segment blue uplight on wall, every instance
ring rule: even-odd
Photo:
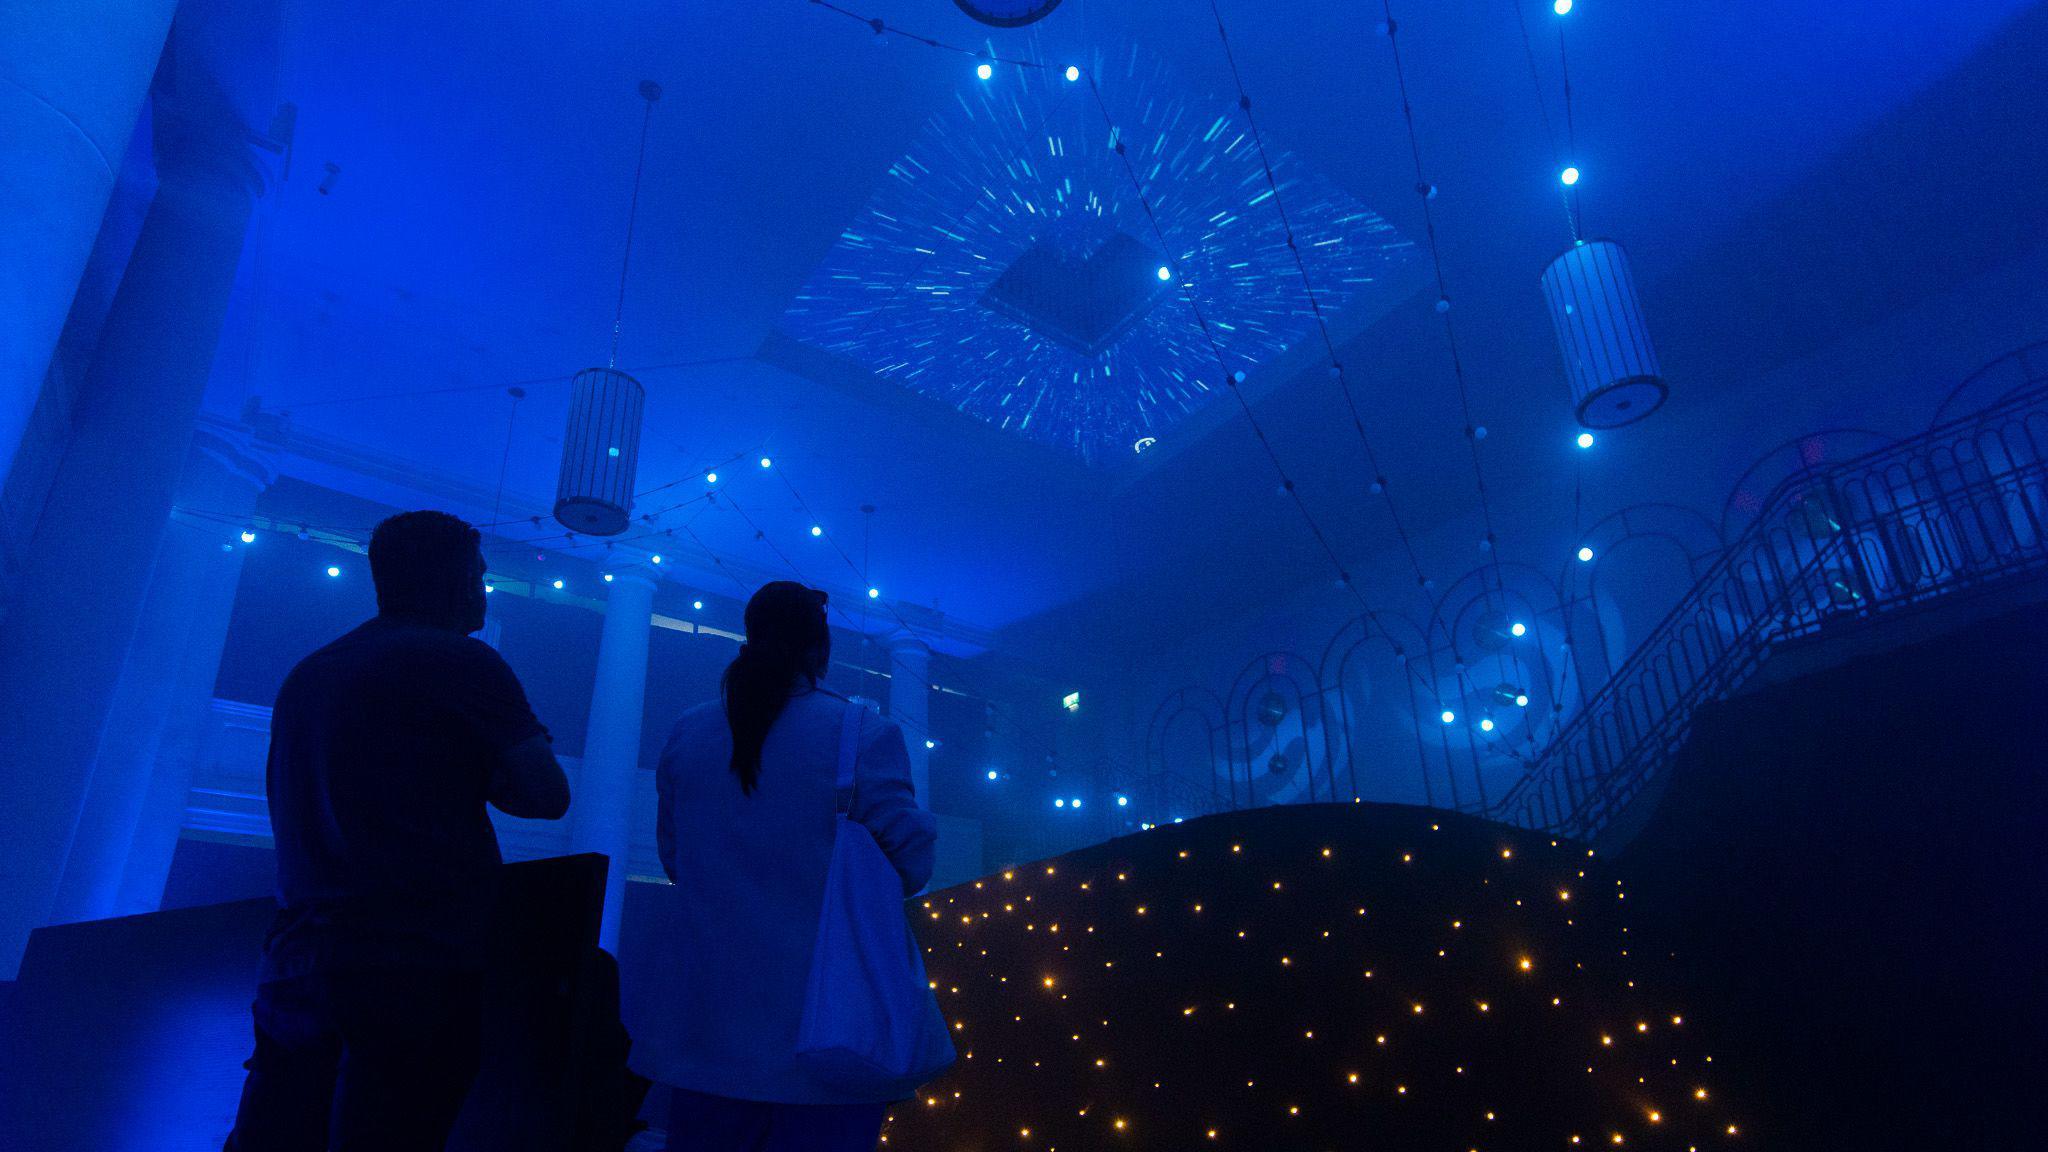
[[[1250,133],[1235,104],[1193,97],[1147,52],[1118,47],[1091,63],[1094,86],[1070,83],[1080,70],[1020,69],[1002,85],[962,85],[885,174],[868,206],[848,226],[781,319],[786,335],[992,425],[1094,460],[1114,461],[1222,393],[1226,382],[1183,292],[1198,300],[1233,372],[1268,364],[1313,334],[1313,313]],[[1394,305],[1414,287],[1395,273],[1411,265],[1414,247],[1381,218],[1268,140],[1295,239],[1325,315]],[[1156,207],[1158,232],[1147,219],[1094,96],[1097,87]]]

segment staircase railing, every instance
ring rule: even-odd
[[[1754,673],[1774,646],[2048,566],[2048,381],[2036,381],[1983,410],[1843,463],[1789,477],[1769,495],[1753,525],[1716,559],[1702,578],[1560,731],[1492,812],[1499,819],[1576,837],[1597,835],[1662,771],[1685,740],[1700,706],[1725,696]]]

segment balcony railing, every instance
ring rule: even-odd
[[[1704,704],[1726,696],[1753,674],[1775,646],[2048,567],[2048,382],[2035,378],[1985,409],[1838,465],[1794,475],[1771,492],[1753,525],[1715,560],[1702,578],[1531,763],[1529,773],[1491,810],[1501,820],[1578,837],[1596,836],[1667,767]]]

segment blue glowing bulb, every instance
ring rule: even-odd
[[[486,594],[495,592],[495,585],[486,583],[484,591],[485,589]]]
[[[1582,546],[1577,553],[1577,558],[1582,562],[1590,562],[1593,558],[1593,550],[1588,546]]]
[[[557,590],[562,590],[565,586],[563,579],[557,579],[552,582],[552,587]]]
[[[867,594],[870,599],[877,599],[880,595],[879,589],[875,587],[871,587],[867,590]]]
[[[1527,631],[1527,626],[1521,622],[1514,622],[1510,629],[1511,635],[1515,637],[1521,637],[1525,635]]]
[[[987,779],[993,781],[999,779],[999,774],[997,770],[991,769],[986,772]]]
[[[1070,83],[1078,80],[1080,76],[1080,70],[1077,66],[1069,65],[1065,70],[1064,76]]]
[[[608,447],[608,455],[615,458],[620,455],[620,450],[617,446]]]
[[[1082,798],[1077,797],[1070,800],[1070,807],[1077,809],[1082,806]]]
[[[993,71],[992,66],[986,63],[977,65],[976,74],[978,78],[985,81],[991,79]]]
[[[609,583],[614,582],[614,574],[608,572],[603,574],[602,578],[604,582]]]
[[[256,538],[254,530],[244,529],[240,534],[241,541],[246,544],[255,542]]]
[[[814,525],[810,529],[810,535],[814,537],[822,537],[822,527]]]
[[[1175,824],[1179,824],[1183,822],[1183,818],[1175,816],[1177,817],[1173,817],[1171,822]]]
[[[1453,723],[1456,718],[1455,712],[1446,708],[1441,714],[1441,719],[1443,723],[1448,724]]]
[[[718,482],[718,473],[714,471],[706,473],[706,479],[707,483],[714,484]]]
[[[1066,803],[1065,798],[1056,798],[1054,802],[1056,808],[1064,808]]]
[[[1588,449],[1592,447],[1595,441],[1594,435],[1590,432],[1581,432],[1576,439],[1577,446],[1582,449]]]
[[[341,573],[340,567],[330,566],[326,570],[326,574],[330,577],[338,577]]]
[[[700,611],[703,609],[704,605],[701,600],[693,600],[693,609]]]
[[[928,738],[924,743],[927,750],[934,750],[937,746],[937,741]]]
[[[1529,697],[1526,693],[1516,694],[1514,702],[1519,707],[1527,707],[1529,703]]]
[[[1573,0],[1554,0],[1553,9],[1557,15],[1562,16],[1570,12],[1573,5]]]
[[[1156,274],[1158,279],[1163,282],[1171,281],[1172,275],[1170,267],[1162,265],[1157,270]]]
[[[1480,724],[1481,731],[1491,732],[1495,726],[1491,718],[1483,718]]]
[[[770,457],[764,456],[759,459],[760,468],[767,469],[772,466],[772,461]]]
[[[658,565],[662,563],[662,558],[660,554],[655,554],[650,557],[650,562],[653,564]]]
[[[1116,804],[1120,807],[1128,806],[1129,801],[1127,796],[1120,795],[1116,797]]]
[[[1581,172],[1574,166],[1568,166],[1561,171],[1560,178],[1562,183],[1567,186],[1575,185],[1579,180]]]

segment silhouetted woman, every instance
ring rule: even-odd
[[[659,763],[657,829],[660,858],[673,883],[674,955],[659,960],[661,986],[630,993],[636,1034],[635,1070],[673,1089],[669,1148],[675,1152],[874,1150],[887,1101],[848,1099],[815,1082],[795,1060],[795,1047],[836,827],[835,777],[847,709],[859,709],[851,819],[866,826],[900,875],[906,896],[924,887],[932,870],[936,820],[916,806],[902,732],[865,702],[854,702],[820,687],[831,649],[824,593],[789,581],[762,586],[745,608],[746,641],[723,675],[722,702],[695,707],[678,721]]]

